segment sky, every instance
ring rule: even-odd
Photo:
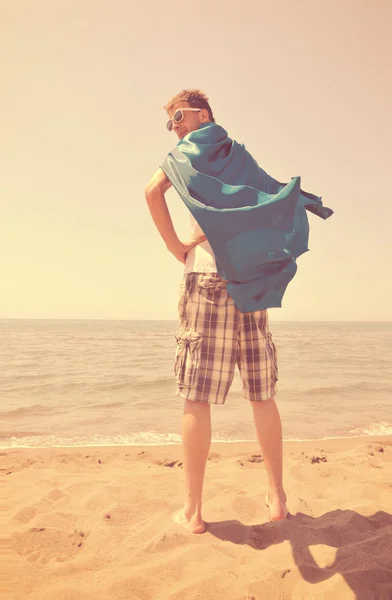
[[[97,319],[177,319],[178,292],[184,266],[168,252],[151,219],[144,193],[147,183],[178,139],[165,128],[164,104],[182,88],[199,88],[207,93],[217,122],[252,153],[262,168],[282,182],[300,174],[303,189],[320,196],[336,213],[326,222],[310,213],[310,251],[298,259],[298,273],[287,289],[282,308],[270,309],[270,320],[392,321],[392,201],[391,196],[392,108],[392,3],[388,0],[265,0],[179,2],[112,0],[22,0],[0,4],[0,271],[0,318]],[[190,240],[189,212],[172,188],[167,195],[168,208],[181,241]]]

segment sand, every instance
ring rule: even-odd
[[[203,514],[208,530],[202,535],[191,534],[173,521],[171,514],[183,503],[183,474],[181,446],[57,448],[3,450],[1,458],[4,485],[2,518],[5,534],[2,556],[2,598],[25,600],[220,600],[247,600],[303,598],[392,598],[392,437],[285,443],[285,481],[290,517],[286,522],[272,523],[263,500],[266,489],[266,473],[257,443],[212,444],[205,480]]]

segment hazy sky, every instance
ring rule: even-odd
[[[391,33],[392,3],[388,0],[277,0],[176,2],[116,0],[45,0],[2,2],[0,6],[0,162],[0,318],[58,318],[175,319],[182,265],[167,251],[151,219],[144,197],[144,186],[178,139],[166,131],[163,104],[184,87],[199,87],[208,94],[218,123],[247,147],[265,170],[282,182],[301,174],[303,189],[322,196],[324,204],[336,211],[326,222],[310,214],[310,252],[299,258],[297,275],[289,285],[281,309],[270,310],[271,320],[392,320],[392,200],[391,196],[392,132]],[[168,196],[169,210],[182,241],[189,240],[189,215],[173,189]]]

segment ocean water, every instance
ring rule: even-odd
[[[180,443],[181,420],[183,400],[175,396],[173,365],[177,321],[90,321],[2,320],[0,324],[0,447],[80,446],[87,445],[127,445]],[[316,322],[271,322],[270,326],[278,351],[279,373],[279,391],[276,398],[282,417],[284,440],[297,440],[392,434],[392,323]],[[212,406],[213,440],[230,442],[256,439],[250,404],[242,397],[240,377],[237,372],[225,406]]]

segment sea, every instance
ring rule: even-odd
[[[0,447],[5,448],[149,445],[180,444],[183,399],[176,396],[173,363],[176,344],[177,321],[120,320],[0,320]],[[279,375],[277,402],[281,415],[284,440],[311,440],[392,434],[392,322],[271,322],[270,327],[278,353]],[[237,371],[225,405],[211,407],[213,441],[229,442],[257,440],[250,403],[242,396],[240,376]]]

